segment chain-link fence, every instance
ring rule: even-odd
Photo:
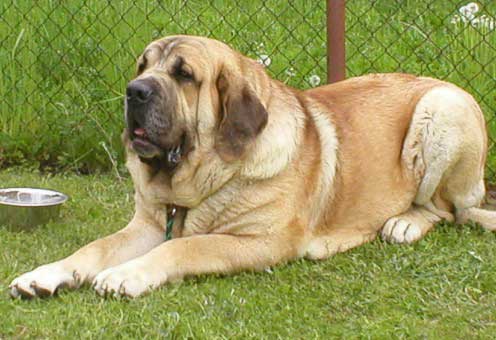
[[[135,69],[135,59],[151,40],[170,34],[194,34],[217,38],[265,64],[270,74],[292,86],[305,88],[322,84],[326,78],[326,2],[322,0],[311,1],[303,0],[235,1],[215,0],[201,1],[155,0],[117,1],[77,0],[73,1],[51,0],[29,1],[3,0],[0,4],[0,167],[23,162],[88,171],[111,167],[112,161],[121,159],[120,133],[123,126],[123,92]],[[496,139],[496,102],[494,96],[496,74],[495,57],[496,35],[493,16],[496,12],[496,5],[490,0],[477,2],[478,12],[472,7],[459,11],[467,3],[456,0],[348,0],[346,4],[347,77],[372,72],[388,72],[399,71],[432,76],[452,81],[474,94],[485,111],[491,136]],[[492,141],[487,174],[493,179],[496,169],[496,152]]]
[[[102,1],[98,0],[62,1],[25,1],[3,0],[0,5],[0,63],[2,72],[0,76],[0,164],[17,163],[25,159],[34,160],[43,165],[55,165],[89,170],[110,165],[110,158],[120,158],[120,135],[123,125],[123,92],[135,69],[135,59],[149,42],[162,36],[181,33],[210,36],[224,41],[251,57],[262,59],[274,76],[294,86],[306,86],[311,76],[314,84],[325,78],[325,3],[305,1],[244,1],[240,3],[229,1],[151,1]]]
[[[413,1],[395,0],[374,1],[356,0],[347,0],[346,20],[347,77],[373,72],[405,72],[434,77],[453,82],[468,91],[478,100],[486,117],[490,142],[486,176],[493,183],[496,175],[496,90],[496,2],[491,0],[474,2],[465,1],[431,0],[417,0]]]

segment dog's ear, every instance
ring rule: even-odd
[[[215,147],[221,158],[225,161],[229,162],[240,159],[244,156],[249,147],[267,124],[268,118],[268,114],[265,108],[249,85],[248,82],[239,76],[234,76],[230,73],[223,71],[219,77],[217,82],[217,86],[220,98],[220,103],[221,117],[215,143]]]

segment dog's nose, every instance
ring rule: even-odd
[[[126,90],[127,100],[129,103],[142,104],[147,103],[150,99],[153,93],[152,85],[143,80],[134,80],[129,83]]]

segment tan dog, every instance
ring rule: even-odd
[[[256,270],[301,257],[322,259],[372,240],[380,230],[387,241],[408,244],[421,238],[442,218],[462,223],[470,219],[491,230],[496,229],[496,213],[478,208],[485,195],[483,179],[487,142],[484,120],[480,108],[470,95],[453,85],[437,80],[401,74],[373,75],[356,78],[306,91],[298,91],[268,77],[261,66],[218,41],[198,37],[174,36],[150,43],[138,62],[138,76],[127,87],[125,144],[127,148],[127,164],[135,185],[136,213],[129,225],[121,231],[89,244],[63,260],[40,267],[15,279],[10,286],[12,296],[47,296],[64,286],[74,288],[91,281],[99,294],[138,296],[168,282],[192,275]],[[167,218],[171,219],[173,239],[164,243]]]

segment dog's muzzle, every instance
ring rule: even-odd
[[[171,109],[173,110],[175,106],[171,99],[166,96],[158,81],[152,78],[145,78],[131,81],[128,85],[126,91],[126,117],[132,148],[142,159],[150,159],[159,158],[166,162],[169,167],[173,167],[182,160],[184,144],[184,135],[173,134],[171,121],[172,117]]]

